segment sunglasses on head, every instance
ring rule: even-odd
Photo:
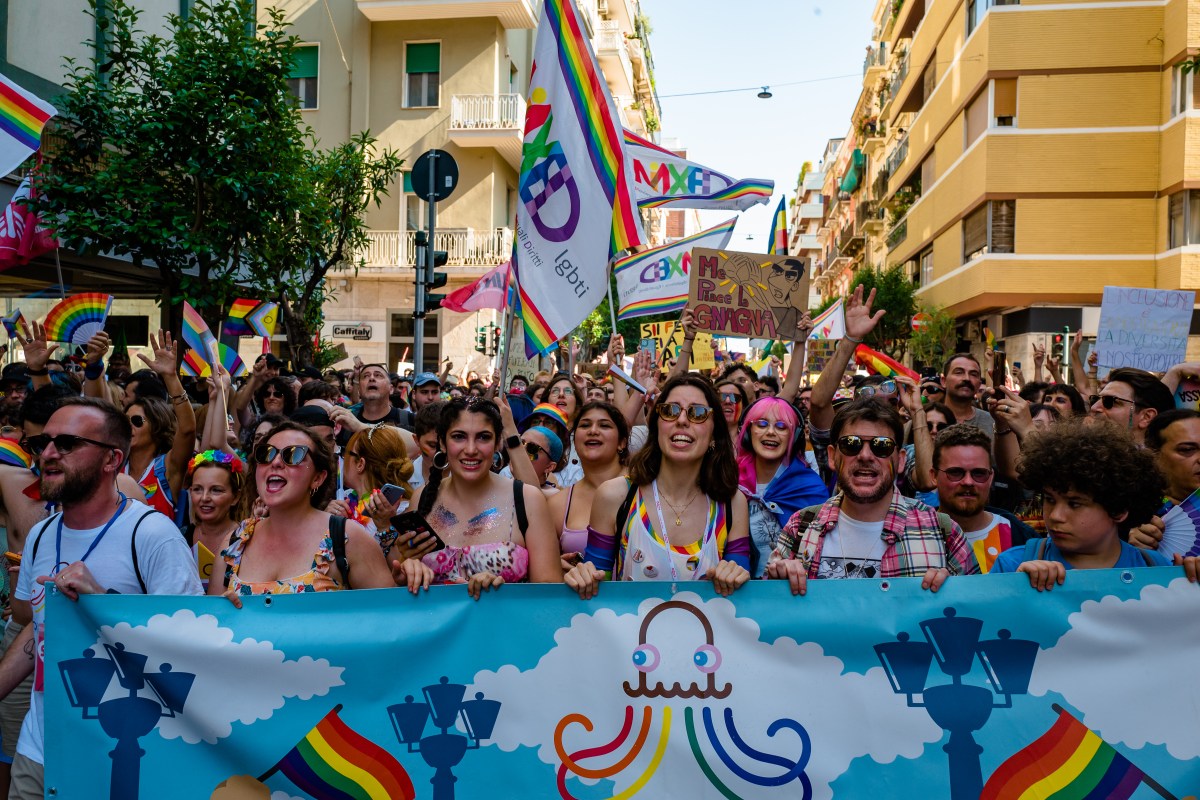
[[[129,416],[130,424],[136,429],[140,429],[145,424],[146,420],[143,415],[134,414]]]
[[[281,457],[284,464],[288,466],[298,466],[310,452],[310,448],[305,445],[291,445],[280,448],[267,444],[263,444],[256,447],[254,451],[254,457],[257,463],[265,466],[274,462],[277,457]]]
[[[768,420],[764,418],[754,420],[753,425],[758,428],[764,430],[772,426],[777,430],[782,431],[788,430],[789,426],[785,421],[779,420],[772,423]]]
[[[847,456],[857,456],[862,450],[864,445],[869,445],[871,451],[877,458],[888,458],[896,451],[897,443],[893,438],[884,436],[874,437],[868,439],[855,435],[841,436],[837,441],[837,446],[841,453]]]
[[[40,456],[51,443],[60,454],[67,454],[83,444],[87,444],[106,449],[115,449],[115,445],[79,436],[68,434],[60,434],[52,436],[45,433],[29,437],[25,441],[25,445],[29,452],[36,456]]]
[[[1138,402],[1118,397],[1114,395],[1090,395],[1088,399],[1089,406],[1095,405],[1097,402],[1101,403],[1105,410],[1112,410],[1117,403],[1127,404],[1137,406]]]
[[[880,394],[895,394],[897,390],[897,383],[893,380],[887,380],[875,385],[868,385],[859,387],[857,391],[857,396],[861,398],[870,398]]]
[[[524,445],[526,451],[531,461],[536,460],[539,455],[543,453],[548,457],[546,458],[553,460],[551,454],[544,448],[532,442],[526,442]]]
[[[961,482],[969,474],[973,482],[978,483],[986,483],[993,473],[992,468],[974,468],[969,470],[959,467],[952,467],[945,469],[936,469],[947,477],[952,482]]]
[[[657,405],[656,410],[660,418],[669,421],[675,421],[686,411],[688,420],[693,423],[702,423],[709,419],[713,411],[711,407],[698,404],[691,404],[685,408],[682,404],[675,402],[665,402]]]

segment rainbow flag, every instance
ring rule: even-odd
[[[640,137],[627,130],[623,130],[625,149],[632,163],[634,192],[640,208],[668,207],[743,211],[757,204],[768,204],[775,188],[773,181],[758,179],[739,180],[687,159],[685,155],[669,150]]]
[[[10,340],[16,338],[21,327],[27,324],[19,308],[13,311],[9,316],[0,318],[4,328]]]
[[[223,336],[273,336],[278,321],[278,304],[246,298],[239,298],[233,302],[222,326]]]
[[[50,118],[58,114],[55,108],[0,74],[0,174],[7,174],[15,169],[39,148],[43,129]]]
[[[663,246],[653,248],[618,259],[612,264],[619,297],[618,320],[653,314],[679,312],[686,306],[689,292],[691,249],[698,247],[720,250],[727,247],[738,218],[733,218],[721,224]]]
[[[209,377],[212,373],[212,369],[203,356],[195,350],[189,348],[186,353],[180,365],[180,374],[198,378]],[[232,378],[241,377],[249,373],[248,368],[235,350],[222,342],[217,343],[220,362]]]
[[[989,350],[995,351],[996,342],[996,338],[994,334],[989,328],[985,327],[984,330],[987,349]]]
[[[1060,706],[1054,703],[1053,708],[1060,717],[1044,735],[1003,762],[989,778],[980,796],[980,800],[1035,800],[1052,797],[1058,800],[1126,800],[1144,783],[1165,797],[1174,797],[1107,743]]]
[[[769,246],[768,254],[775,255],[788,255],[786,208],[786,193],[781,199],[773,215],[770,233],[768,238]]]
[[[808,337],[809,341],[824,341],[841,339],[845,337],[845,325],[843,299],[839,297],[837,301],[813,320],[813,328]]]
[[[921,380],[919,374],[897,362],[888,356],[860,343],[855,352],[855,361],[860,365],[878,374],[891,377],[898,375],[908,376],[915,381]]]
[[[602,77],[572,0],[545,0],[537,30],[524,129],[517,221],[518,257],[516,267],[526,341],[541,353],[577,327],[608,293],[608,262],[617,254],[641,245],[644,239],[623,144],[617,109]]]
[[[183,307],[183,317],[182,336],[186,344],[200,355],[207,364],[215,363],[218,356],[217,341],[201,316],[188,302],[184,300]]]
[[[32,455],[27,452],[17,443],[9,439],[4,438],[0,438],[0,464],[16,466],[28,469],[32,466],[33,459]]]
[[[414,800],[415,791],[410,778],[404,768],[390,753],[351,729],[338,715],[343,705],[338,704],[286,755],[269,771],[258,779],[263,782],[277,771],[281,772],[299,788],[313,798],[334,798],[350,800]]]

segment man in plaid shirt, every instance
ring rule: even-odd
[[[895,479],[904,469],[903,422],[892,406],[865,397],[846,404],[834,416],[828,453],[830,466],[837,474],[838,492],[824,504],[797,511],[783,531],[768,565],[767,578],[788,579],[794,594],[805,594],[808,579],[922,577],[922,588],[936,592],[949,575],[978,573],[978,565],[958,525],[944,515],[916,500],[902,496],[895,486]]]

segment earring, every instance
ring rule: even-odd
[[[434,455],[432,461],[432,466],[439,471],[444,471],[448,469],[449,465],[448,455],[445,451],[438,450]],[[442,463],[439,464],[438,457],[442,457]]]

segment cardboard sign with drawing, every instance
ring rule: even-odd
[[[773,255],[697,248],[692,251],[692,269],[690,276],[689,306],[693,309],[699,330],[717,334],[725,333],[741,337],[790,340],[795,336],[797,323],[808,308],[809,259],[786,255]]]

